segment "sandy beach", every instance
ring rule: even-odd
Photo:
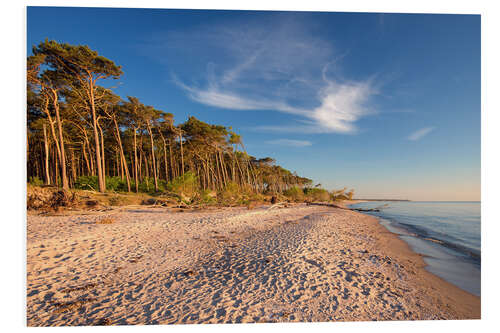
[[[460,319],[480,319],[480,298],[464,291],[426,271],[424,261],[401,240],[381,226],[376,218],[344,209],[297,204],[287,208],[227,208],[214,210],[174,212],[164,208],[128,208],[100,214],[57,216],[27,215],[27,326],[163,324],[341,321]],[[105,218],[111,219],[109,224],[98,223]]]

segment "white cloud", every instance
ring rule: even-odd
[[[196,102],[214,107],[235,110],[257,110],[274,111],[293,115],[292,120],[295,124],[275,124],[257,127],[262,130],[273,128],[280,131],[293,131],[298,130],[310,133],[356,133],[356,121],[370,113],[368,106],[370,100],[377,92],[370,79],[363,81],[349,81],[337,78],[330,78],[326,75],[338,77],[338,63],[346,54],[337,54],[331,44],[318,38],[297,20],[293,21],[281,19],[277,18],[263,22],[238,23],[233,26],[229,24],[189,33],[175,34],[168,39],[177,52],[193,41],[200,43],[207,49],[222,55],[224,59],[219,60],[210,57],[211,52],[200,53],[200,58],[206,60],[206,71],[202,78],[193,78],[199,71],[182,80],[174,76],[174,82],[186,92],[189,98]]]
[[[313,144],[309,141],[305,140],[284,139],[278,139],[276,140],[266,141],[267,144],[280,145],[284,146],[301,147],[311,146]]]
[[[351,133],[356,130],[354,123],[363,116],[368,114],[369,112],[365,105],[370,96],[374,94],[374,89],[368,82],[348,84],[342,84],[331,82],[320,92],[321,100],[321,105],[313,110],[311,114],[311,118],[316,121],[321,128],[328,132]]]
[[[227,109],[240,110],[274,110],[287,113],[296,114],[302,114],[307,111],[289,105],[282,101],[277,100],[255,99],[245,97],[229,91],[222,91],[214,85],[204,89],[188,86],[176,79],[174,81],[187,92],[189,97],[193,100],[206,105]]]
[[[431,132],[436,128],[433,127],[425,127],[414,132],[410,135],[409,135],[407,139],[411,141],[415,141],[419,140]]]
[[[257,129],[265,130],[270,129],[284,131],[301,131],[311,133],[352,133],[356,131],[355,122],[360,118],[370,113],[365,104],[376,91],[369,82],[340,84],[330,81],[327,86],[320,90],[318,99],[321,104],[317,107],[312,109],[296,108],[281,100],[251,99],[229,92],[223,92],[213,87],[206,89],[201,89],[187,86],[178,81],[178,85],[188,92],[189,97],[193,100],[206,105],[227,109],[242,110],[269,110],[292,114],[300,116],[299,122],[307,125],[289,126],[261,126]]]

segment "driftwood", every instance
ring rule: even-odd
[[[315,205],[331,207],[341,209],[356,211],[361,212],[380,212],[381,209],[387,206],[387,204],[379,207],[369,209],[357,208],[348,208],[341,206],[333,204],[326,203],[322,203],[310,202],[306,204],[309,205]]]
[[[367,209],[355,208],[350,209],[353,210],[361,212],[380,212],[380,209],[379,208]]]
[[[278,203],[274,204],[267,208],[267,210],[270,210],[280,208],[287,208],[291,206],[289,204],[285,202],[280,202],[282,203]]]
[[[324,206],[336,208],[340,209],[351,210],[351,209],[344,207],[333,204],[317,202],[308,202],[305,204],[309,205],[313,205]]]

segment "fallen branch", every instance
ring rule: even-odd
[[[329,207],[336,208],[348,210],[352,210],[351,209],[344,207],[333,204],[326,203],[312,202],[308,202],[305,204],[310,205],[326,206]]]
[[[278,208],[285,208],[289,207],[289,204],[287,203],[278,203],[274,204],[267,208],[267,210],[277,209]]]
[[[349,208],[333,204],[325,203],[318,203],[310,202],[306,204],[309,205],[315,205],[331,207],[335,208],[348,210],[362,212],[380,212],[380,208],[381,209],[387,206],[387,204],[376,208],[365,209],[361,208]]]

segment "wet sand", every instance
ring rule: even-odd
[[[164,208],[128,208],[113,214],[70,216],[28,216],[27,265],[27,322],[30,326],[219,323],[400,320],[439,319],[480,319],[480,298],[458,288],[425,270],[422,257],[411,251],[405,243],[378,223],[376,218],[347,210],[329,207],[297,205],[290,208],[270,209],[263,207],[255,209],[230,208],[211,211],[172,212]],[[112,218],[113,224],[97,224],[103,218]]]

